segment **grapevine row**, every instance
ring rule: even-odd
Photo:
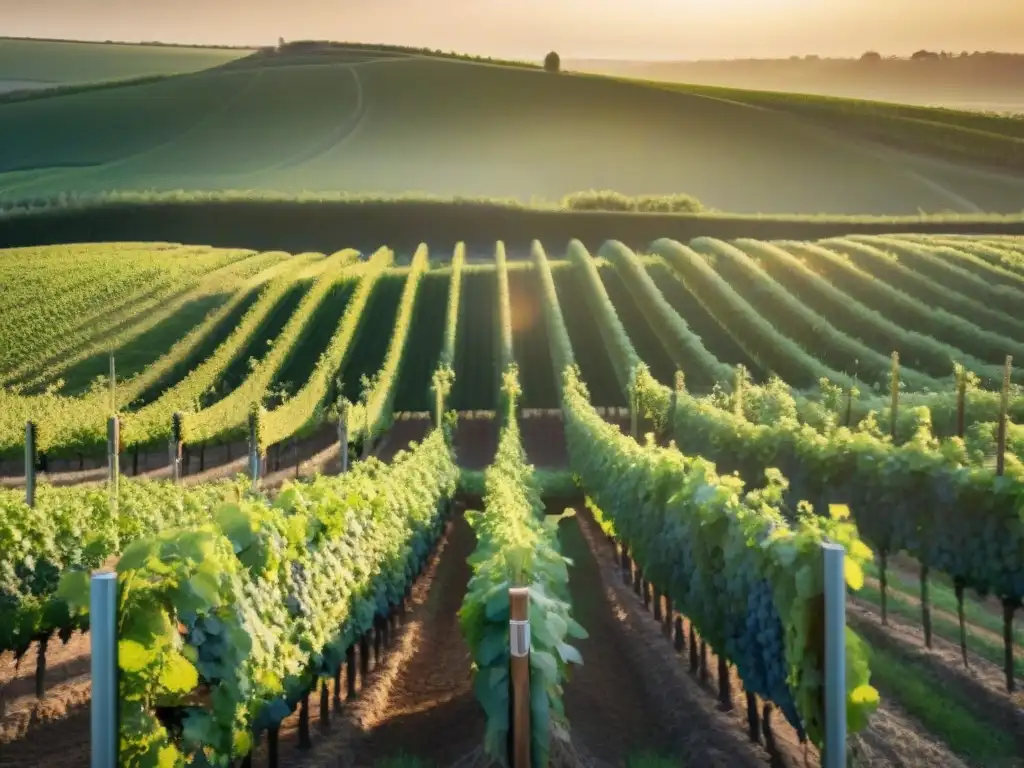
[[[364,399],[350,410],[349,440],[373,439],[384,431],[390,424],[396,385],[405,350],[418,293],[424,274],[429,265],[427,245],[421,245],[414,255],[409,274],[406,280],[384,362],[374,378],[372,388],[365,394]],[[285,424],[293,424],[289,419]]]
[[[961,243],[937,237],[927,240],[918,240],[906,237],[885,238],[900,243],[916,243],[929,248],[936,257],[970,272],[975,276],[990,283],[1019,291],[1024,289],[1024,264],[1011,253],[990,246],[983,243]]]
[[[310,263],[297,256],[270,269],[258,300],[248,308],[227,339],[220,344],[213,353],[173,386],[164,390],[160,397],[125,416],[121,442],[127,446],[148,444],[170,436],[172,413],[191,407],[214,384],[283,295],[293,287],[297,271]],[[4,389],[0,391],[0,454],[20,454],[24,449],[25,422],[31,419],[37,424],[38,450],[96,452],[106,441],[106,419],[110,414],[110,393],[105,390],[75,398],[56,394],[19,395]],[[198,334],[215,326],[205,324],[189,334],[139,376],[118,387],[115,393],[118,409],[130,408],[133,402],[158,386],[203,338]]]
[[[528,587],[530,605],[530,715],[532,764],[547,766],[554,726],[565,721],[562,691],[570,663],[583,663],[579,651],[568,642],[572,638],[587,638],[587,632],[572,618],[568,590],[568,560],[560,553],[556,518],[545,519],[544,507],[533,468],[527,464],[516,417],[516,401],[520,393],[516,366],[512,364],[504,371],[502,392],[504,421],[494,462],[485,473],[484,511],[466,513],[478,542],[470,561],[474,569],[458,618],[474,662],[474,692],[486,714],[485,751],[502,763],[507,756],[510,702],[510,587]]]
[[[226,767],[253,751],[259,733],[277,727],[320,680],[331,679],[345,662],[347,650],[404,600],[410,583],[422,567],[443,526],[458,474],[444,431],[439,429],[386,466],[373,459],[362,462],[349,474],[285,486],[272,504],[261,498],[248,498],[208,510],[208,522],[162,531],[126,547],[117,565],[119,591],[118,640],[120,735],[119,764],[127,766],[206,764]],[[84,610],[88,600],[88,575],[77,571],[66,575],[61,586],[74,610]]]
[[[878,279],[884,281],[929,306],[936,306],[977,324],[982,328],[1019,343],[1024,341],[1024,320],[1014,317],[933,281],[899,262],[884,249],[871,244],[848,238],[824,240],[821,244],[850,258],[852,262]],[[1004,341],[1002,354],[1007,354]]]
[[[990,466],[972,466],[963,444],[951,440],[938,444],[925,431],[903,445],[895,445],[876,432],[840,428],[826,434],[781,415],[774,423],[757,424],[679,391],[674,410],[667,409],[671,433],[682,451],[701,455],[715,462],[723,473],[735,471],[751,485],[762,484],[766,471],[777,468],[789,479],[789,509],[797,509],[796,501],[807,500],[818,515],[826,515],[831,502],[839,500],[848,505],[863,537],[877,550],[884,575],[887,558],[904,550],[921,563],[923,580],[930,570],[947,574],[959,591],[971,589],[983,595],[993,594],[1002,600],[1009,621],[1024,596],[1024,525],[1020,513],[1020,499],[1024,497],[1024,475],[998,477]]]
[[[691,247],[704,255],[711,262],[713,269],[749,303],[764,320],[824,364],[829,365],[870,384],[881,387],[887,382],[892,348],[881,350],[871,348],[858,339],[847,335],[838,329],[828,320],[794,297],[736,246],[709,238],[699,238],[691,242]],[[904,361],[901,377],[909,390],[936,390],[941,382],[910,368]],[[952,374],[951,362],[944,373],[947,378]]]
[[[824,277],[816,273],[806,264],[779,245],[744,239],[734,243],[759,262],[760,266],[796,298],[832,321],[839,329],[871,346],[878,353],[888,354],[895,350],[899,352],[901,361],[934,378],[949,377],[952,361],[957,361],[977,375],[990,387],[997,387],[1002,381],[1002,370],[928,335],[908,330],[889,319],[882,313],[863,304],[853,296],[845,294]]]
[[[96,328],[152,292],[165,290],[183,277],[195,274],[223,262],[223,252],[177,246],[166,248],[135,244],[112,248],[114,255],[97,250],[97,246],[72,246],[56,255],[31,249],[7,250],[0,259],[0,267],[6,267],[3,285],[10,290],[8,307],[0,321],[0,369],[3,373],[2,384],[11,385],[35,365],[83,342]],[[247,251],[232,252],[234,258],[246,256]]]
[[[495,381],[496,397],[500,409],[508,403],[508,398],[503,396],[504,381],[503,377],[508,369],[514,362],[514,355],[509,277],[504,243],[500,241],[495,246],[495,267],[497,282],[496,325],[497,337],[497,360]]]
[[[165,390],[157,399],[138,410],[123,417],[122,442],[126,445],[144,445],[160,440],[168,440],[171,435],[171,417],[174,412],[192,410],[206,393],[212,390],[227,370],[239,357],[247,344],[258,332],[273,311],[295,287],[306,270],[317,263],[307,258],[296,257],[286,262],[287,267],[271,277],[262,290],[259,297],[246,312],[227,338],[219,345],[213,353],[173,386]],[[343,255],[346,264],[350,262],[352,254]]]
[[[950,236],[922,239],[913,236],[905,235],[902,239],[912,242],[931,242],[954,248],[961,253],[983,262],[997,269],[999,275],[1009,273],[1017,277],[1024,277],[1024,256],[1013,250],[1011,244],[997,241],[969,241]]]
[[[613,264],[638,306],[643,312],[649,324],[659,335],[664,345],[674,357],[677,367],[687,371],[690,377],[710,386],[716,383],[730,381],[734,369],[720,361],[704,346],[701,340],[671,306],[657,287],[636,254],[618,241],[607,241],[599,253]]]
[[[0,652],[13,651],[19,658],[35,640],[41,643],[41,656],[50,637],[56,632],[66,641],[73,631],[84,627],[80,617],[70,615],[66,601],[57,593],[60,575],[75,568],[87,572],[102,565],[109,557],[117,555],[132,541],[170,527],[199,524],[209,519],[209,508],[221,501],[239,497],[239,489],[232,483],[210,484],[187,489],[165,483],[121,480],[116,505],[106,489],[39,487],[34,508],[27,505],[22,493],[0,492]]]
[[[703,637],[736,667],[747,690],[777,704],[792,724],[820,745],[823,738],[823,649],[817,646],[823,585],[821,544],[827,540],[843,542],[850,554],[853,587],[859,582],[858,565],[871,555],[857,539],[854,527],[839,520],[807,518],[790,527],[777,508],[783,480],[777,474],[770,489],[742,495],[742,481],[717,475],[708,461],[687,458],[680,452],[637,443],[597,415],[572,360],[572,350],[544,251],[535,242],[533,253],[545,295],[544,313],[552,343],[553,363],[562,373],[560,392],[571,466],[592,502],[610,519],[616,533],[649,580],[697,627]],[[859,729],[878,702],[878,694],[869,686],[863,648],[855,641],[849,645],[848,706],[852,730]],[[649,380],[642,366],[630,379]]]
[[[1007,353],[1016,356],[1024,353],[1024,346],[995,332],[982,328],[972,319],[967,319],[942,308],[935,301],[925,301],[893,284],[890,279],[879,279],[828,244],[784,241],[778,244],[787,251],[803,261],[808,268],[820,274],[846,295],[860,302],[908,330],[928,336],[959,350],[970,350],[972,354],[985,363],[995,365],[1001,364]]]
[[[288,357],[314,311],[338,279],[350,279],[353,271],[345,269],[351,260],[351,251],[342,251],[318,265],[318,275],[281,332],[273,341],[270,348],[245,379],[233,392],[201,411],[185,414],[182,426],[182,436],[185,443],[198,443],[215,439],[226,439],[243,431],[250,405],[254,402],[261,402],[276,373]],[[371,273],[378,271],[393,257],[389,250],[372,258],[370,263],[352,268]]]
[[[848,375],[831,369],[810,355],[792,340],[779,333],[710,266],[704,258],[690,248],[673,240],[661,239],[652,244],[651,249],[667,261],[695,297],[751,358],[764,368],[773,371],[789,384],[800,389],[811,389],[822,377],[849,387],[858,383]]]
[[[103,317],[108,330],[96,332],[95,327],[90,338],[70,348],[52,365],[44,364],[22,379],[29,388],[38,388],[53,380],[62,373],[70,379],[64,389],[73,392],[81,388],[81,381],[90,379],[88,361],[97,359],[105,367],[107,350],[124,348],[144,337],[146,333],[175,317],[192,304],[224,292],[226,287],[238,284],[246,280],[251,270],[259,270],[269,262],[280,258],[280,254],[266,253],[239,252],[252,254],[212,269],[198,270],[198,274],[179,276],[165,291],[149,296],[145,302],[132,303],[123,314],[112,313]],[[139,372],[133,369],[125,378],[132,378]],[[197,259],[196,270],[202,263],[203,259]]]
[[[454,365],[461,308],[461,294],[463,271],[465,260],[465,244],[460,242],[455,246],[451,267],[452,272],[446,314],[445,332],[441,355],[440,364],[452,367]]]
[[[999,275],[996,270],[986,265],[981,267],[984,277],[965,267],[966,258],[956,250],[930,244],[917,244],[904,242],[897,238],[875,236],[864,238],[855,236],[849,239],[878,247],[897,257],[899,261],[917,273],[931,280],[935,285],[945,287],[979,304],[1000,311],[1012,319],[1019,312],[1020,302],[1024,297],[1021,292],[1024,287],[1024,279],[1020,282],[1014,281],[1012,286],[1001,284],[1000,280],[1012,279],[1012,275]]]

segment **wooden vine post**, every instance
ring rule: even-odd
[[[635,381],[631,384],[630,401],[630,435],[635,440],[639,440],[639,413],[640,409],[639,404],[639,392]]]
[[[118,497],[120,469],[119,462],[121,445],[120,440],[120,418],[115,415],[108,418],[107,439],[108,485],[112,501],[116,508]]]
[[[36,488],[37,428],[35,422],[29,421],[26,424],[25,441],[25,465],[26,487],[26,504],[30,507],[35,507]]]
[[[958,364],[954,367],[956,384],[956,436],[963,439],[965,434],[965,420],[967,381],[966,371],[962,365]],[[962,577],[958,576],[954,578],[954,589],[957,605],[957,610],[959,626],[959,637],[962,661],[965,668],[969,667],[967,651],[965,614],[964,607],[964,595],[965,585]]]
[[[729,667],[728,662],[724,655],[720,653],[718,657],[718,673],[719,701],[724,711],[731,711],[734,707],[733,703]]]
[[[663,429],[662,441],[665,445],[671,441],[674,431],[679,398],[684,386],[684,375],[682,371],[678,369],[675,372],[673,389],[670,395],[670,403],[665,425]]]
[[[921,560],[919,573],[920,599],[922,618],[922,625],[925,645],[927,649],[932,649],[932,620],[930,598],[929,573],[930,569],[926,554],[932,549],[929,545],[931,532],[930,526],[926,525],[922,533],[926,543],[922,548],[924,555]]]
[[[180,482],[182,474],[182,422],[183,418],[181,412],[175,412],[172,417],[172,431],[170,445],[170,460],[172,480],[176,484]]]
[[[26,504],[31,507],[35,507],[36,493],[37,429],[34,422],[30,421],[26,423],[25,456],[26,488]],[[42,699],[45,695],[46,652],[50,635],[45,633],[38,639],[37,660],[35,674],[35,691],[37,698]]]
[[[349,462],[348,412],[348,403],[342,399],[339,406],[338,436],[340,461],[341,465],[341,474],[347,473]]]
[[[734,415],[738,418],[743,418],[744,414],[744,399],[745,367],[740,363],[736,368],[734,388],[734,396],[733,401]]]
[[[530,694],[529,655],[530,644],[529,607],[529,593],[526,587],[509,588],[510,610],[510,673],[513,716],[512,723],[512,749],[511,762],[512,768],[531,768]]]
[[[899,354],[895,350],[892,354],[890,422],[890,436],[893,442],[896,443],[898,419],[900,376]],[[888,553],[886,548],[880,548],[879,553],[879,576],[881,621],[884,626],[888,626],[887,613],[887,575]]]
[[[1004,661],[1007,691],[1011,693],[1015,692],[1014,646],[1013,623],[1016,610],[1021,606],[1021,598],[1003,598],[1002,603],[1003,609]],[[1012,372],[1012,356],[1006,356],[1000,404],[1000,410],[997,437],[997,457],[996,472],[1001,477],[1005,471],[1005,462],[1010,385]]]
[[[966,371],[961,365],[957,365],[955,369],[956,383],[957,388],[956,395],[956,433],[958,437],[963,438],[965,434],[966,387],[967,383]]]
[[[257,491],[261,473],[261,459],[259,441],[259,414],[257,409],[254,407],[250,409],[248,417],[248,441],[250,474],[253,492]]]
[[[897,437],[898,415],[900,381],[900,372],[899,353],[895,351],[892,354],[891,387],[890,428],[890,436],[895,444]]]

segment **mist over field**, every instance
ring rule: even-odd
[[[569,59],[565,66],[581,71],[652,80],[722,86],[734,88],[802,93],[979,111],[1024,114],[1024,55],[976,52],[946,52],[921,50],[919,58],[888,56],[866,51],[862,58],[823,58],[816,56],[795,56],[790,58],[683,61],[650,61],[599,59]]]

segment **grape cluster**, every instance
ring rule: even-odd
[[[764,579],[752,583],[748,594],[746,616],[743,622],[733,621],[726,643],[726,650],[736,661],[736,666],[746,689],[777,705],[802,738],[804,731],[787,679],[787,664],[785,654],[783,625],[774,603],[771,585]]]

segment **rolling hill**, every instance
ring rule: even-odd
[[[0,93],[26,89],[45,88],[152,76],[184,74],[214,67],[250,52],[241,49],[199,48],[179,46],[37,40],[0,38]]]
[[[583,75],[551,75],[539,70],[381,50],[338,47],[320,52],[250,55],[201,72],[142,83],[0,104],[0,201],[8,202],[70,193],[91,194],[117,190],[273,190],[288,193],[338,191],[387,195],[423,191],[441,195],[554,199],[581,189],[615,189],[627,194],[687,192],[718,209],[746,213],[914,214],[920,211],[1007,212],[1024,210],[1024,179],[957,161],[929,158],[862,132],[845,133],[840,120],[827,123],[785,105],[745,102],[712,93]]]

